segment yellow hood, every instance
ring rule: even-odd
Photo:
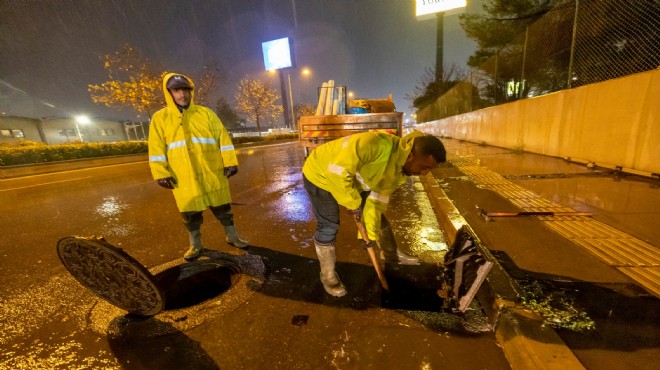
[[[178,75],[182,76],[187,79],[193,88],[191,91],[191,100],[189,106],[194,106],[194,97],[195,91],[194,89],[195,85],[191,78],[185,75],[178,73],[167,73],[164,77],[162,83],[162,88],[163,92],[168,108],[178,110],[177,106],[172,97],[169,91],[166,86],[169,79],[174,76]]]

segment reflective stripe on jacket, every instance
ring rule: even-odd
[[[363,219],[370,240],[379,240],[381,216],[387,208],[390,196],[397,189],[406,182],[406,176],[402,173],[402,168],[412,148],[413,139],[424,134],[417,131],[402,138],[389,134],[366,132],[352,135],[326,143],[314,149],[306,161],[302,170],[305,177],[315,185],[331,193],[340,205],[352,210],[359,208],[361,201],[360,192],[366,190],[371,191],[363,210]]]
[[[191,101],[189,107],[180,112],[166,87],[166,82],[174,73],[165,75],[163,82],[163,92],[168,105],[154,114],[151,121],[149,136],[149,162],[152,175],[154,179],[173,177],[177,180],[173,193],[180,212],[193,211],[201,211],[210,206],[217,206],[231,202],[228,179],[224,175],[224,167],[239,165],[230,136],[215,113],[208,108],[193,104],[194,90],[191,91]]]

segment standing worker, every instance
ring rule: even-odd
[[[335,271],[335,240],[339,225],[339,205],[345,207],[352,216],[359,221],[363,218],[369,241],[368,245],[380,239],[381,217],[387,208],[390,195],[406,182],[406,176],[424,175],[439,164],[446,161],[446,151],[439,138],[416,131],[402,138],[390,134],[370,132],[355,134],[326,143],[314,149],[302,168],[304,185],[308,193],[317,221],[317,225],[314,238],[315,249],[320,263],[320,279],[327,293],[336,297],[340,297],[346,294],[346,290]],[[397,250],[399,260],[415,258]]]
[[[153,178],[162,188],[171,189],[189,235],[190,246],[184,256],[187,261],[197,257],[202,249],[200,229],[203,221],[203,211],[208,208],[224,227],[227,243],[238,248],[244,248],[248,246],[247,242],[240,239],[235,227],[230,203],[231,199],[228,178],[238,173],[238,162],[230,136],[215,113],[210,109],[193,103],[194,91],[194,84],[188,77],[170,72],[163,79],[163,90],[167,106],[154,114],[151,121],[149,137],[149,162]]]

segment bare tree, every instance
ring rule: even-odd
[[[309,104],[305,103],[306,104],[297,104],[295,105],[296,117],[308,116],[312,116],[315,115],[316,109],[315,107]]]
[[[191,77],[195,83],[195,92],[194,103],[200,105],[209,106],[210,102],[209,100],[211,96],[215,91],[220,83],[225,82],[227,79],[226,74],[216,60],[210,60],[205,63],[200,72],[191,74]]]
[[[439,79],[436,78],[435,69],[427,67],[414,87],[412,93],[405,95],[405,99],[411,101],[412,108],[420,109],[434,101],[448,91],[460,81],[464,79],[467,74],[465,68],[455,63],[453,63],[443,68],[443,76]]]

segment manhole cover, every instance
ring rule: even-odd
[[[154,281],[151,274],[147,269],[121,249],[113,246],[101,238],[66,237],[60,240],[57,245],[58,256],[65,267],[78,281],[98,296],[112,304],[133,314],[148,316],[156,315],[164,309],[165,305],[163,294]]]

